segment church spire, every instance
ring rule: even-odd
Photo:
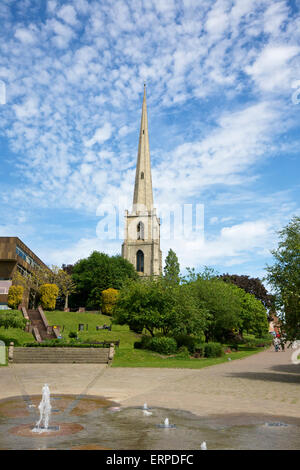
[[[139,141],[137,161],[135,183],[133,202],[133,211],[146,209],[149,213],[153,207],[152,178],[151,175],[151,165],[149,144],[148,125],[147,111],[146,92],[146,84],[144,84],[144,95],[143,100],[141,121]]]

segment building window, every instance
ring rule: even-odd
[[[141,179],[144,179],[144,172],[141,172]]]
[[[30,276],[30,275],[29,271],[28,271],[20,265],[18,263],[17,268],[17,269],[22,276],[26,277]]]
[[[137,240],[144,240],[144,224],[141,222],[139,222],[137,226]]]
[[[0,310],[10,310],[10,309],[7,304],[0,304]]]
[[[19,256],[26,262],[30,265],[34,267],[38,267],[38,264],[27,254],[18,246],[16,248],[16,254]]]
[[[139,250],[136,255],[137,267],[137,271],[140,272],[144,272],[144,253],[140,250]]]

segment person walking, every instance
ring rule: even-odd
[[[276,336],[273,341],[273,345],[274,345],[275,352],[278,352],[279,351],[279,347],[280,341],[279,343],[279,338]]]
[[[283,352],[285,351],[285,341],[283,336],[281,335],[279,338],[280,347]]]

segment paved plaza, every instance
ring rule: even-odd
[[[293,418],[300,418],[300,365],[296,365],[291,362],[292,350],[276,353],[271,349],[244,359],[232,361],[198,370],[186,369],[130,368],[114,368],[96,364],[15,364],[0,368],[0,399],[12,396],[22,396],[40,394],[43,384],[48,383],[52,394],[94,395],[102,396],[115,401],[124,406],[139,406],[146,402],[149,406],[186,410],[202,416],[244,414],[282,416]]]

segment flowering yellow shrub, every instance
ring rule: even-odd
[[[55,309],[56,301],[59,291],[59,287],[55,284],[43,284],[40,289],[41,298],[40,299],[42,307],[46,310],[53,310]]]
[[[103,291],[102,292],[102,313],[108,315],[112,315],[113,308],[117,300],[119,293],[119,291],[113,288],[110,288]]]
[[[17,309],[20,303],[21,305],[23,298],[23,294],[24,290],[23,286],[13,285],[14,286],[10,286],[8,294],[8,300],[7,302],[9,307],[13,309]]]

